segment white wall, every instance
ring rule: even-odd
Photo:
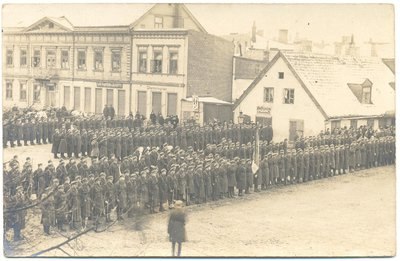
[[[241,103],[234,111],[234,121],[237,122],[240,111],[251,116],[252,121],[254,121],[257,113],[257,106],[271,107],[272,125],[274,132],[274,141],[280,141],[289,137],[289,120],[304,120],[304,136],[317,135],[320,131],[325,129],[325,119],[321,113],[292,73],[282,58],[279,58],[272,67],[252,91],[244,99]],[[283,104],[283,92],[284,88],[295,88],[294,104]],[[274,102],[270,103],[264,102],[264,87],[274,87]],[[284,79],[278,79],[278,72],[284,72]]]
[[[232,101],[234,101],[239,98],[242,94],[249,86],[253,81],[254,80],[246,79],[235,79],[233,80],[232,89]]]

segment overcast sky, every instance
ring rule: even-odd
[[[316,41],[324,40],[328,42],[339,41],[342,35],[349,35],[354,34],[356,42],[367,41],[371,38],[375,41],[394,43],[394,11],[392,5],[376,4],[310,4],[306,5],[302,4],[186,4],[190,10],[209,33],[220,35],[249,32],[254,20],[258,29],[263,29],[265,38],[272,38],[276,37],[279,29],[289,29],[289,37],[293,39],[297,32],[301,36]],[[22,5],[11,4],[3,6],[2,26],[27,26],[45,16],[66,16],[76,26],[94,25],[127,25],[136,19],[152,6],[151,4],[70,4],[56,5],[52,4]]]

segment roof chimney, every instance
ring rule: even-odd
[[[279,37],[278,41],[282,43],[288,43],[288,30],[286,29],[280,29],[279,32]]]
[[[252,32],[252,34],[251,41],[255,43],[256,41],[256,34],[257,32],[256,28],[255,21],[253,21]]]
[[[181,28],[182,26],[182,18],[180,12],[180,4],[172,4],[174,5],[173,9],[174,7],[173,25],[174,28]]]

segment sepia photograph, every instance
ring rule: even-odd
[[[152,257],[392,257],[396,255],[396,179],[395,8],[394,4],[372,3],[355,4],[225,3],[84,3],[3,4],[1,13],[2,35],[3,233],[3,258]]]

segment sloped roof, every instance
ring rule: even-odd
[[[72,24],[67,18],[63,16],[59,17],[46,17],[48,16],[44,17],[33,24],[24,29],[24,31],[28,31],[33,28],[42,23],[45,21],[50,21],[59,26],[69,31],[72,31],[74,28]]]
[[[395,109],[395,93],[389,83],[394,81],[394,75],[379,58],[365,58],[343,57],[341,58],[329,55],[287,51],[280,51],[266,68],[259,75],[237,101],[234,107],[236,108],[245,97],[257,84],[279,58],[283,59],[299,81],[307,93],[326,118],[346,117],[357,116],[376,116]],[[367,78],[372,82],[371,99],[373,104],[362,104],[348,87],[348,83],[357,83],[362,84]]]
[[[29,4],[23,5],[25,9],[18,9],[9,14],[5,20],[3,16],[3,28],[15,28],[11,31],[18,31],[19,28],[31,28],[35,25],[42,22],[46,19],[51,19],[54,23],[71,30],[75,29],[78,30],[80,26],[82,31],[92,27],[98,28],[112,26],[131,26],[137,23],[144,17],[154,8],[158,5],[165,5],[168,3],[159,3],[155,4],[62,4],[45,5],[38,11],[35,4],[35,12],[31,15],[26,15],[26,10],[29,9]],[[185,4],[180,4],[181,7],[202,31],[207,32],[198,20],[193,15]]]
[[[32,23],[38,21],[44,17],[58,18],[63,16],[68,17],[68,21],[75,26],[88,27],[93,27],[122,25],[129,26],[134,21],[135,21],[151,8],[155,5],[153,4],[120,4],[100,4],[95,4],[26,4],[20,5],[11,9],[2,10],[7,13],[5,13],[2,20],[3,27],[28,27],[32,25]],[[32,13],[28,13],[26,12],[32,8]]]
[[[389,67],[392,72],[395,73],[395,60],[393,59],[388,59],[390,58],[386,59],[385,58],[381,60],[385,63],[385,65]]]
[[[395,94],[389,83],[394,81],[393,73],[385,66],[379,58],[356,58],[348,56],[341,58],[329,55],[300,53],[296,52],[283,52],[284,56],[329,117],[356,116],[381,115],[390,110],[394,110],[395,104]],[[362,104],[348,87],[347,83],[358,83],[362,84],[367,78],[372,82],[371,99],[373,104]]]

